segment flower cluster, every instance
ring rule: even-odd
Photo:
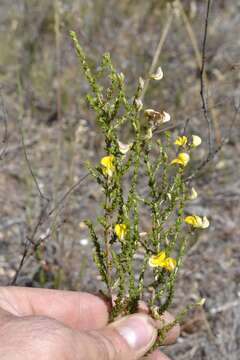
[[[184,135],[180,136],[179,135],[175,141],[175,145],[185,148],[188,151],[192,148],[194,148],[198,147],[201,143],[202,142],[201,138],[197,135],[192,135],[191,141],[189,141],[188,137]],[[174,158],[171,162],[172,165],[177,164],[182,166],[185,167],[188,163],[190,159],[190,155],[186,152],[180,152],[175,159]]]
[[[161,250],[157,255],[152,255],[149,259],[148,263],[150,267],[162,267],[169,271],[173,271],[175,268],[177,263],[175,259],[167,256],[165,251]],[[188,149],[195,148],[201,144],[201,138],[193,134],[190,143],[187,136],[183,135],[182,136],[178,136],[174,143],[175,145]],[[114,160],[116,159],[114,155],[103,156],[100,162],[103,174],[111,179],[115,170]],[[184,221],[194,228],[204,229],[209,227],[209,221],[206,216],[201,217],[197,215],[190,215],[185,217]],[[156,122],[164,123],[170,120],[170,115],[164,111],[160,112],[150,109],[145,110],[145,115]],[[185,167],[190,160],[190,155],[186,152],[180,152],[175,159],[170,162],[171,165],[177,164]],[[117,223],[114,227],[114,233],[120,241],[123,241],[127,232],[127,225],[123,223]],[[118,140],[119,152],[124,156],[132,147],[133,143],[128,144],[124,144]],[[198,195],[196,189],[192,187],[187,199],[192,200],[196,199]],[[151,78],[157,80],[161,75],[161,70],[159,68],[156,76]],[[170,201],[171,199],[171,194],[168,194]]]

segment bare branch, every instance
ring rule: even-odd
[[[26,148],[24,136],[22,125],[22,123],[20,127],[21,137],[22,147],[26,163],[30,173],[32,177],[36,187],[41,199],[44,200],[46,200],[48,202],[49,200],[42,192],[40,188],[40,186],[32,168],[30,160],[29,160]]]
[[[186,181],[190,181],[197,177],[197,176],[202,169],[212,160],[213,160],[216,155],[221,151],[223,146],[228,142],[231,136],[232,132],[232,130],[238,118],[240,110],[240,105],[236,106],[235,107],[235,114],[231,122],[231,126],[230,124],[228,135],[225,136],[221,142],[221,143],[213,152],[209,153],[207,157],[199,166],[194,173],[189,176],[184,180]]]
[[[172,10],[170,14],[168,11],[167,18],[167,19],[163,29],[163,31],[160,36],[158,45],[155,52],[149,71],[149,75],[153,73],[156,67],[159,60],[160,55],[165,41],[171,26],[173,18],[173,14]],[[144,98],[149,85],[149,77],[148,77],[145,82],[141,97],[142,102]]]
[[[64,202],[79,186],[90,174],[91,173],[87,173],[76,182],[62,197],[52,209],[48,212],[48,216],[50,216],[59,209],[59,208]]]
[[[208,33],[209,19],[210,12],[212,1],[213,0],[207,0],[207,8],[205,22],[204,35],[203,39],[202,52],[202,58],[201,75],[200,79],[201,83],[201,88],[200,93],[202,101],[202,107],[205,119],[207,123],[208,127],[208,138],[209,152],[208,157],[211,156],[213,149],[213,130],[212,121],[208,113],[208,107],[207,96],[205,80],[206,55],[206,49]]]
[[[7,143],[8,139],[8,128],[7,113],[5,107],[3,98],[1,92],[0,95],[0,123],[3,123],[4,129],[4,131],[2,139],[3,148],[1,150],[0,155],[0,159],[2,159],[6,152]]]

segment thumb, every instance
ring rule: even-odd
[[[155,341],[157,336],[157,331],[151,318],[144,314],[137,314],[135,315],[131,315],[116,321],[100,331],[88,332],[78,334],[77,347],[76,351],[79,359],[98,360],[133,360],[138,359],[144,355],[151,347]]]

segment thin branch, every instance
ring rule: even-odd
[[[232,130],[236,122],[240,112],[240,105],[236,106],[235,107],[235,114],[232,120],[229,130],[228,135],[225,136],[221,142],[221,144],[216,148],[214,152],[208,154],[207,158],[202,162],[196,170],[196,171],[186,178],[185,177],[185,181],[190,181],[197,177],[197,176],[202,169],[212,160],[214,159],[217,154],[221,151],[223,146],[228,142],[231,136],[232,132]]]
[[[19,276],[20,273],[30,252],[31,246],[32,245],[33,245],[35,249],[37,246],[37,244],[34,239],[40,226],[42,225],[45,216],[48,203],[46,203],[46,205],[42,208],[36,224],[34,228],[31,236],[27,238],[24,244],[24,249],[23,254],[21,258],[20,262],[17,268],[14,276],[10,284],[11,285],[15,285]]]
[[[226,303],[210,309],[209,311],[211,315],[215,315],[219,313],[220,312],[224,312],[229,310],[235,307],[238,307],[240,304],[240,299],[237,299]]]
[[[22,125],[21,123],[20,129],[21,137],[22,147],[24,155],[25,160],[30,173],[32,177],[36,187],[41,199],[45,200],[48,202],[49,200],[42,192],[40,188],[40,186],[32,168],[30,160],[29,160],[26,148],[24,136]]]
[[[74,184],[73,185],[62,197],[52,209],[48,212],[48,216],[50,216],[55,212],[58,210],[58,209],[64,202],[79,186],[89,175],[90,177],[90,173],[87,173]]]
[[[20,261],[20,263],[10,284],[11,286],[15,285],[19,276],[20,272],[21,271],[27,257],[29,252],[29,241],[27,240],[24,245],[24,249],[22,257]]]
[[[160,55],[167,36],[171,26],[173,18],[173,14],[171,11],[170,15],[168,12],[167,17],[167,19],[162,33],[160,36],[159,42],[153,58],[152,63],[149,70],[149,74],[150,75],[155,72],[154,71],[156,67],[159,60]],[[142,102],[143,101],[150,82],[149,76],[148,77],[145,82],[141,97]]]
[[[0,154],[0,159],[2,159],[6,152],[7,143],[8,139],[8,123],[7,118],[8,120],[6,109],[5,107],[3,98],[1,92],[0,95],[0,123],[4,122],[3,123],[4,128],[4,132],[2,140],[3,147]]]
[[[209,153],[208,157],[211,156],[213,149],[213,132],[212,121],[208,113],[208,108],[207,97],[205,79],[206,56],[206,51],[208,32],[209,22],[209,18],[212,1],[213,0],[207,0],[207,8],[205,22],[204,35],[203,39],[202,52],[202,58],[201,75],[200,80],[201,84],[201,88],[200,93],[202,101],[202,107],[205,119],[207,123],[208,127],[208,137]]]

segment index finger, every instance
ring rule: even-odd
[[[94,330],[104,327],[108,322],[108,306],[104,300],[99,297],[87,293],[81,292],[65,291],[45,289],[41,289],[17,287],[2,287],[0,290],[0,307],[12,314],[18,316],[32,316],[30,315],[46,316],[55,319],[76,330]]]

